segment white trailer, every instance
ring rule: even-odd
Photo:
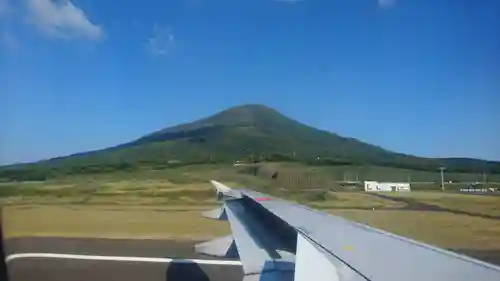
[[[365,181],[364,184],[365,187],[365,191],[379,191],[378,186],[378,182],[374,181]]]
[[[410,183],[394,182],[385,182],[369,181],[365,181],[364,183],[365,187],[365,191],[383,191],[387,192],[394,191],[410,191],[411,189]]]

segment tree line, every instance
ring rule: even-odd
[[[153,169],[158,170],[175,168],[180,166],[200,164],[233,164],[237,161],[248,163],[273,162],[296,162],[314,166],[361,166],[368,165],[424,171],[430,171],[437,172],[441,163],[430,162],[416,163],[401,161],[396,162],[387,160],[371,161],[361,158],[345,159],[329,157],[312,157],[296,158],[294,154],[282,153],[270,153],[264,154],[250,153],[240,157],[234,157],[208,154],[201,157],[188,157],[184,159],[169,160],[164,158],[121,160],[110,161],[104,158],[99,161],[92,158],[87,159],[83,158],[69,158],[50,161],[10,166],[6,167],[0,167],[0,180],[5,181],[40,181],[69,175],[111,173],[121,171],[131,172],[143,169]],[[481,166],[475,167],[459,166],[448,165],[446,172],[467,173],[477,173],[500,174],[500,168],[496,166],[492,166],[487,169]]]

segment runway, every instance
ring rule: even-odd
[[[22,238],[8,239],[5,243],[10,281],[33,280],[45,281],[54,280],[72,280],[76,281],[85,280],[116,280],[125,281],[134,280],[157,281],[178,281],[183,280],[206,281],[217,281],[221,280],[236,281],[241,281],[243,276],[242,270],[238,260],[222,260],[199,255],[193,252],[193,245],[198,242],[191,242],[168,240],[148,240],[61,238],[51,237],[53,238]],[[218,264],[206,264],[214,262]]]
[[[55,237],[39,238],[30,237],[5,240],[6,254],[8,261],[8,268],[11,281],[33,280],[44,281],[54,280],[59,281],[115,280],[126,281],[136,280],[153,281],[179,281],[183,280],[204,281],[241,281],[243,277],[242,269],[238,260],[220,259],[198,255],[193,250],[193,245],[201,241],[152,240],[108,239],[82,238],[59,238]],[[500,250],[491,250],[449,249],[494,264],[500,265]]]

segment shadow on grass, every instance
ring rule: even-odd
[[[405,203],[407,205],[399,209],[400,210],[423,211],[447,212],[459,215],[466,215],[480,218],[496,220],[500,220],[500,216],[497,216],[485,214],[469,212],[461,210],[453,209],[446,208],[434,205],[423,203],[413,198],[393,197],[375,193],[366,193],[372,196],[380,198],[397,202]],[[383,210],[383,208],[379,208],[379,210]]]
[[[451,251],[464,255],[483,261],[489,263],[499,266],[500,266],[500,250],[486,250],[464,249],[448,249]]]

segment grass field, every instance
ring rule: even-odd
[[[330,213],[340,216],[397,234],[431,244],[446,248],[462,248],[487,250],[500,249],[500,221],[453,214],[444,212],[420,211],[376,211],[342,210],[331,210]]]
[[[306,167],[291,163],[271,163],[259,167],[257,171],[251,167],[236,167],[225,165],[207,165],[184,167],[169,170],[77,176],[63,178],[42,182],[0,183],[0,199],[4,207],[4,223],[7,237],[24,236],[57,236],[204,239],[229,234],[228,223],[204,219],[200,213],[217,205],[214,192],[208,180],[215,179],[233,187],[247,187],[292,200],[389,231],[442,247],[485,249],[500,249],[500,220],[486,219],[446,212],[414,211],[403,210],[407,204],[373,196],[362,192],[349,192],[339,187],[338,180],[344,178],[352,179],[352,175],[358,173],[358,177],[370,175],[371,179],[404,180],[410,172],[413,179],[418,178],[427,179],[437,174],[376,167],[355,168],[349,167]],[[390,196],[407,197],[416,201],[445,208],[495,216],[500,216],[500,197],[479,196],[433,192],[418,192],[418,184],[410,193],[383,193]],[[270,178],[277,170],[279,174],[277,179]],[[467,175],[455,174],[456,178],[466,178]],[[378,210],[385,208],[402,210]],[[369,210],[350,210],[356,208]]]
[[[229,234],[229,225],[225,222],[210,220],[202,217],[200,213],[210,207],[179,206],[175,209],[171,207],[77,206],[58,206],[33,205],[29,206],[7,206],[4,212],[5,237],[34,236],[102,237],[146,239],[150,238],[165,239],[171,238],[180,239],[208,239]],[[337,210],[329,210],[330,213],[421,241],[442,247],[451,248],[482,249],[487,250],[500,249],[500,221],[491,220],[439,212],[389,211]]]
[[[127,185],[133,188],[140,188],[138,184],[152,186],[159,182],[169,181],[161,186],[205,183],[212,179],[227,182],[232,182],[240,185],[266,189],[272,188],[305,189],[317,188],[340,189],[339,181],[348,180],[410,181],[414,184],[417,189],[439,189],[440,176],[438,171],[434,172],[372,166],[308,166],[296,163],[262,163],[236,167],[227,164],[197,165],[185,166],[161,170],[141,170],[133,172],[121,172],[87,175],[74,175],[39,183],[22,183],[23,186],[42,184],[43,185],[64,185],[85,188],[100,188],[105,189],[109,183]],[[445,181],[462,182],[475,182],[483,180],[482,176],[477,174],[453,173],[445,173]],[[489,175],[487,179],[491,182],[500,182],[500,175]],[[468,186],[466,184],[451,184],[449,188],[456,189]],[[270,179],[274,172],[278,175],[275,179]]]
[[[315,199],[314,196],[318,195],[311,195],[307,196],[307,193],[303,194],[299,200],[295,200],[300,203],[308,205],[312,207],[321,209],[338,208],[385,208],[402,208],[406,204],[398,202],[374,197],[368,194],[359,192],[332,192],[330,191],[326,193],[324,200],[317,200],[322,198]]]
[[[227,223],[207,219],[201,216],[201,212],[207,208],[180,208],[176,209],[168,208],[153,208],[143,207],[139,208],[108,206],[110,207],[80,206],[33,206],[9,206],[4,211],[4,229],[6,238],[24,236],[51,236],[74,237],[123,238],[145,239],[150,238],[167,239],[171,238],[182,239],[207,239],[218,236],[229,234],[229,227]]]
[[[174,208],[188,206],[193,207],[214,206],[218,204],[215,198],[215,192],[211,189],[207,194],[208,198],[203,198],[201,194],[194,197],[185,196],[181,196],[174,199],[167,197],[151,197],[132,195],[94,196],[67,196],[61,197],[46,195],[48,196],[14,196],[2,199],[4,206],[25,206],[38,205],[61,206],[122,206],[139,207],[144,206],[159,207],[163,208],[167,207]],[[341,192],[337,193],[327,192],[327,195],[323,197],[322,192],[311,194],[305,192],[288,196],[288,199],[316,208],[325,208],[323,209],[335,208],[400,208],[405,206],[405,204],[389,200],[374,197],[361,193],[355,193]]]

